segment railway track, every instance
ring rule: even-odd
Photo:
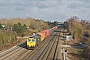
[[[26,45],[24,44],[26,43],[22,44],[18,46],[17,46],[14,48],[12,48],[5,52],[0,55],[0,60],[15,60],[21,56],[28,51],[27,50],[26,48],[25,50]],[[32,51],[31,49],[30,51]]]
[[[18,58],[17,60],[22,60],[22,59],[26,60],[31,56],[32,57],[36,54],[37,54],[38,51],[43,50],[41,49],[45,46],[43,45],[46,45],[48,40],[52,38],[54,36],[51,36],[47,37],[43,42],[42,40],[41,44],[37,47],[31,52],[27,52],[27,54],[25,54],[25,55]],[[30,60],[30,59],[29,58],[29,60]]]
[[[3,55],[4,56],[9,53],[19,48],[16,46],[13,47],[5,51],[0,53],[0,59]]]
[[[41,44],[38,45],[34,50],[30,50],[26,49],[26,45],[24,44],[20,46],[16,47],[16,50],[15,48],[10,50],[10,51],[5,53],[1,55],[0,56],[0,60],[56,60],[58,57],[57,58],[58,54],[58,47],[57,49],[59,38],[59,32],[54,32],[53,34],[48,37],[43,41],[42,40]]]
[[[53,41],[50,41],[53,40],[53,39],[54,38],[50,39],[49,43],[48,41],[44,46],[43,44],[43,48],[42,48],[34,54],[33,54],[32,58],[30,55],[29,58],[26,59],[35,60],[39,59],[40,55],[41,57],[44,51],[45,53],[45,50],[49,49],[47,47],[51,48],[49,47],[51,46]],[[46,53],[48,52],[47,50]],[[45,55],[44,54],[44,56],[45,56]],[[34,56],[35,56],[35,57],[34,58]]]
[[[59,39],[59,33],[55,33],[51,36],[50,36],[48,40],[45,41],[47,42],[45,42],[36,49],[38,50],[32,51],[27,57],[26,56],[24,60],[56,60],[57,59],[57,55],[56,52],[57,54],[56,50],[57,52],[57,47]],[[21,58],[20,60],[22,60]]]
[[[25,43],[23,43],[17,46],[15,46],[5,51],[0,53],[0,59],[3,55],[4,57],[7,53],[8,54],[13,51],[17,50],[19,47],[19,46],[24,47]]]

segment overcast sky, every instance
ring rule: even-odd
[[[29,17],[37,19],[42,19],[46,21],[67,21],[65,20],[71,17],[74,16],[80,17],[78,18],[83,19],[90,20],[90,0],[0,0],[0,18],[13,18],[17,17],[24,18]]]

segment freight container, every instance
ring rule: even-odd
[[[47,36],[47,32],[46,31],[42,31],[42,34],[43,32],[45,39]]]
[[[41,35],[41,40],[42,42],[45,38],[45,33],[43,32],[41,32],[37,34]]]
[[[45,32],[46,36],[46,37],[50,35],[50,30],[46,30],[42,31]]]
[[[50,32],[50,34],[53,32],[53,28],[49,29]]]
[[[54,26],[52,29],[53,33],[54,31]]]
[[[55,27],[53,27],[53,32],[55,29]]]
[[[47,36],[51,35],[50,34],[50,30],[47,30]]]
[[[57,26],[55,26],[55,31],[57,28]]]
[[[47,34],[47,30],[42,31],[45,33],[45,39],[48,35]]]
[[[53,31],[54,31],[58,28],[56,27],[57,26],[53,27]]]

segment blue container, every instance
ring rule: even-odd
[[[49,28],[50,33],[50,35],[53,31],[52,27],[50,30]]]

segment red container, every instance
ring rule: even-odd
[[[44,30],[45,34],[46,32],[46,37],[50,35],[50,30]]]
[[[47,30],[47,36],[51,35],[50,34],[50,30]]]

